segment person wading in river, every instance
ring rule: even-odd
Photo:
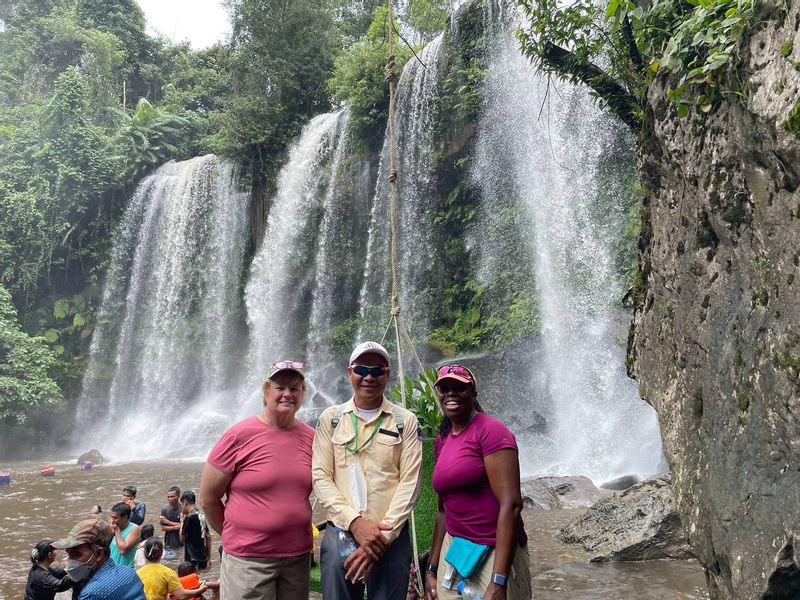
[[[146,511],[146,505],[142,502],[136,501],[137,489],[134,485],[128,485],[123,488],[121,500],[129,506],[131,510],[130,521],[137,525],[142,525],[145,519]]]
[[[111,525],[114,536],[111,545],[111,558],[117,564],[134,568],[134,561],[136,552],[141,536],[141,528],[136,524],[130,521],[131,510],[128,504],[122,502],[113,506],[111,510]]]
[[[159,521],[162,532],[164,532],[164,544],[167,549],[179,548],[181,545],[179,532],[182,508],[180,503],[181,489],[176,486],[172,486],[167,491],[166,497],[167,503],[161,510]]]

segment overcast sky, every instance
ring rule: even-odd
[[[157,32],[175,42],[179,42],[188,39],[195,50],[207,47],[218,41],[222,41],[230,32],[229,19],[221,0],[137,0],[145,14],[150,32]]]

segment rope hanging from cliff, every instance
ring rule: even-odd
[[[395,68],[395,26],[392,0],[387,0],[388,42],[388,52],[385,75],[389,85],[389,100],[387,130],[389,141],[390,163],[388,174],[388,183],[390,203],[390,245],[392,286],[391,291],[391,319],[381,340],[382,344],[393,323],[397,353],[398,372],[402,406],[406,408],[406,390],[402,356],[401,329],[406,336],[421,373],[425,376],[425,370],[414,348],[410,334],[402,325],[400,319],[398,257],[398,228],[397,151],[395,105],[397,86],[397,74]],[[415,514],[412,509],[410,521],[413,553],[413,563],[418,592],[424,595],[424,586],[423,575],[417,564],[419,553]]]

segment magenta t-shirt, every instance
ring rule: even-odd
[[[270,426],[254,416],[234,425],[225,432],[210,452],[207,463],[232,477],[227,491],[222,536],[222,545],[226,553],[241,557],[288,557],[301,555],[312,551],[311,510],[309,498],[312,489],[311,460],[314,429],[298,420],[293,427],[286,429]]]
[[[514,435],[502,422],[483,413],[477,413],[464,430],[457,435],[453,435],[451,431],[443,441],[441,437],[435,439],[435,464],[432,480],[433,487],[443,501],[446,530],[450,535],[465,538],[473,542],[492,546],[496,544],[497,522],[500,506],[490,487],[483,457],[503,449],[518,449]],[[525,544],[527,540],[524,530],[520,525],[519,544]]]

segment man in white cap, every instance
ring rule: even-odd
[[[388,401],[384,395],[389,376],[389,354],[383,346],[375,342],[363,342],[354,349],[350,357],[348,375],[355,394],[346,403],[327,408],[320,417],[313,445],[312,472],[314,493],[327,511],[329,522],[322,542],[320,559],[323,597],[327,600],[362,600],[365,584],[370,600],[404,600],[407,594],[412,551],[407,522],[419,493],[422,458],[421,430],[414,414]]]

